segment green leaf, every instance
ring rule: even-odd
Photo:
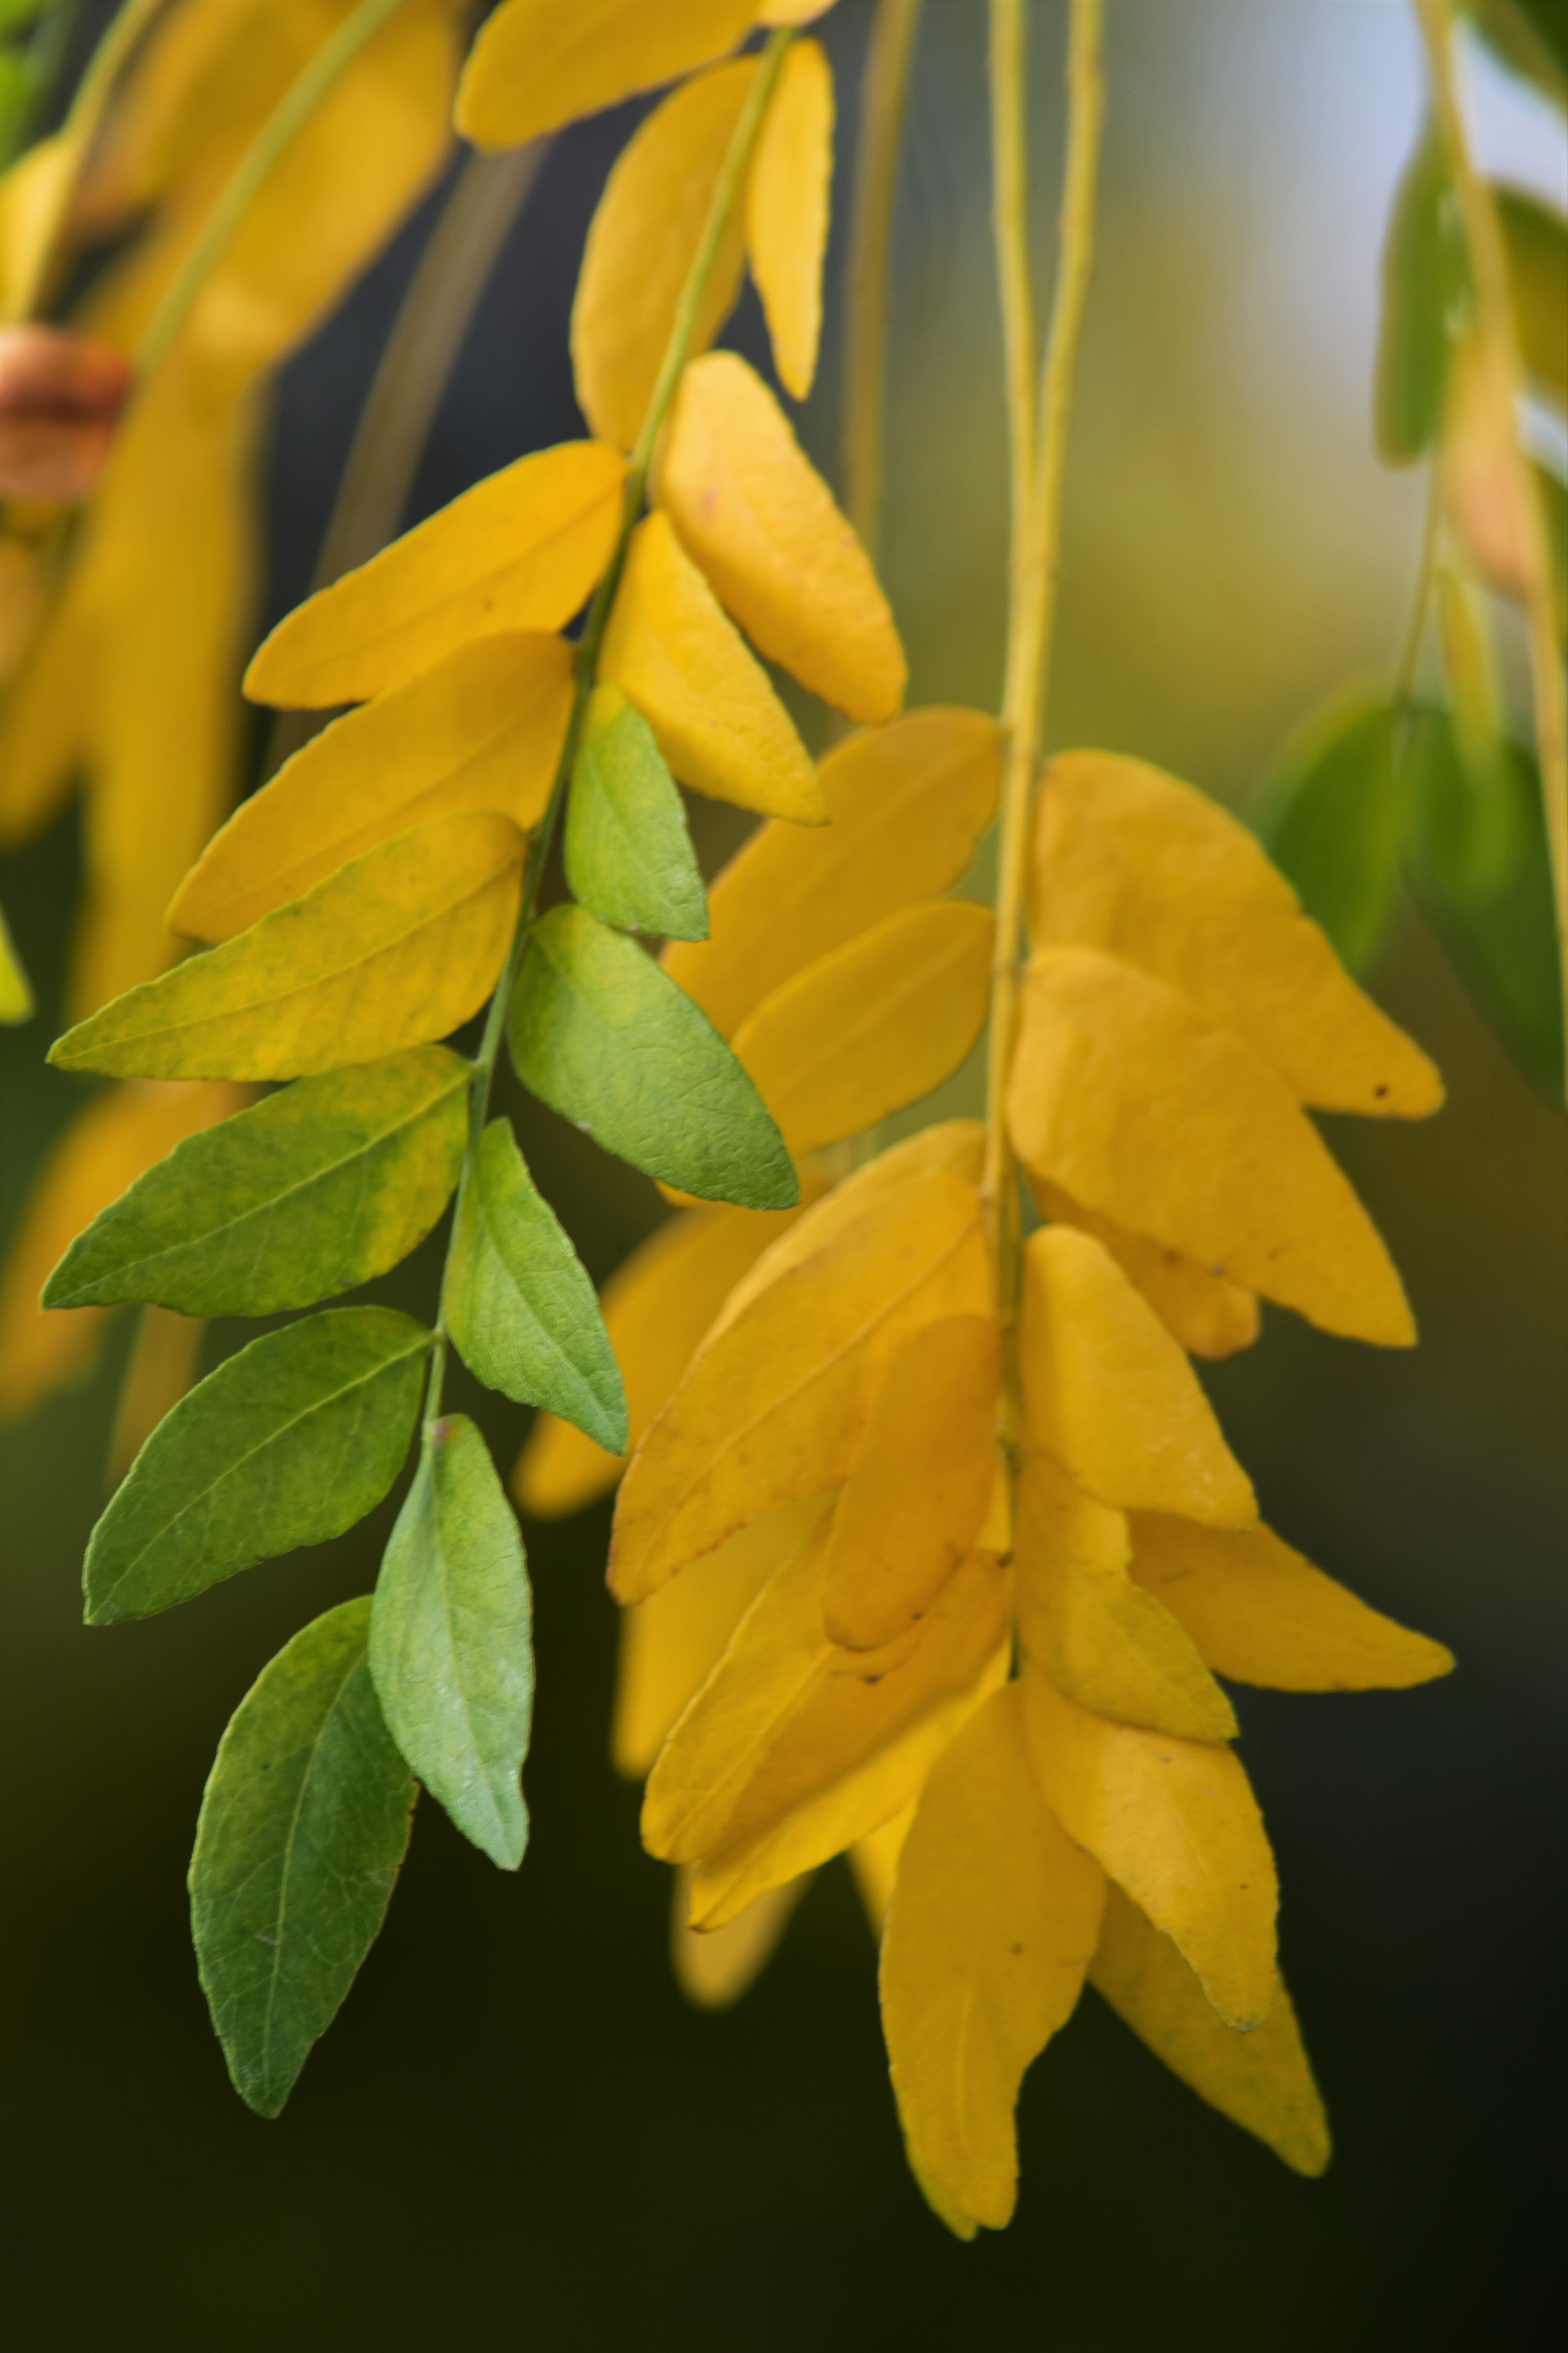
[[[1446,711],[1418,713],[1413,734],[1413,882],[1419,899],[1482,1011],[1536,1083],[1560,1102],[1564,1082],[1563,1002],[1549,849],[1537,766],[1527,752],[1509,743],[1479,747],[1464,740]]]
[[[194,1937],[201,1981],[236,2089],[250,2106],[269,2118],[279,2113],[312,2045],[331,2021],[382,1925],[406,1848],[417,1789],[382,1721],[365,1657],[371,1597],[346,1601],[301,1630],[265,1669],[226,1727],[204,1796],[189,1875]]]
[[[689,837],[680,795],[647,723],[615,685],[603,684],[595,689],[574,769],[564,831],[563,854],[567,880],[574,894],[603,921],[616,927],[689,941],[706,940],[709,931],[706,893]]]
[[[598,923],[582,907],[564,905],[550,911],[531,934],[508,1020],[513,1063],[525,1085],[610,1151],[657,1177],[701,1197],[762,1208],[790,1207],[798,1199],[798,1181],[782,1137],[749,1076],[703,1014],[637,944]]]
[[[405,1458],[417,1411],[425,1356],[434,1335],[405,1315],[374,1306],[327,1311],[257,1339],[221,1365],[177,1404],[147,1440],[91,1535],[84,1574],[88,1622],[105,1623],[148,1615],[187,1599],[263,1558],[332,1537],[357,1523],[388,1491]]]
[[[1561,106],[1568,106],[1568,10],[1562,0],[1468,0],[1468,9],[1486,38],[1510,67],[1542,88]]]
[[[261,1314],[310,1304],[379,1275],[396,1264],[433,1228],[457,1182],[468,1134],[470,1064],[444,1048],[426,1046],[384,1060],[297,1082],[248,1110],[187,1139],[141,1177],[75,1240],[44,1288],[44,1306],[65,1308],[135,1300],[196,1315]]]
[[[479,1379],[519,1402],[542,1406],[573,1422],[613,1455],[626,1451],[626,1411],[621,1378],[593,1288],[568,1236],[532,1182],[507,1121],[499,1118],[485,1130],[458,1219],[443,1287],[442,1320],[467,1364]]]
[[[3,910],[0,910],[0,1024],[10,1026],[21,1024],[30,1018],[34,1010],[34,998],[26,975],[15,948]]]
[[[1375,434],[1380,453],[1389,464],[1413,463],[1434,444],[1440,427],[1449,364],[1451,332],[1468,303],[1469,274],[1455,193],[1439,134],[1430,123],[1408,163],[1396,192],[1383,258],[1383,302],[1375,379]]]
[[[1322,926],[1347,968],[1360,976],[1371,969],[1384,943],[1395,904],[1405,806],[1396,751],[1396,716],[1388,702],[1361,698],[1337,703],[1316,717],[1283,757],[1263,789],[1253,822],[1268,850],[1297,891],[1308,913]]]
[[[1542,503],[1547,539],[1559,642],[1568,651],[1568,489],[1549,469],[1537,465],[1531,469]]]
[[[1506,244],[1514,317],[1521,357],[1528,373],[1560,400],[1568,400],[1568,223],[1562,215],[1520,190],[1501,188],[1496,191],[1497,208]]]
[[[376,1588],[370,1635],[370,1666],[385,1721],[405,1760],[468,1837],[502,1868],[517,1868],[526,1847],[529,1819],[518,1779],[530,1736],[533,1683],[531,1596],[520,1533],[481,1436],[467,1417],[450,1417],[428,1427],[417,1472],[388,1545]]]

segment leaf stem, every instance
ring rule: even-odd
[[[921,0],[877,0],[861,85],[856,169],[849,228],[847,311],[838,483],[845,512],[871,562],[876,562],[883,491],[884,411],[889,256],[899,158]]]
[[[1470,148],[1455,67],[1450,0],[1414,0],[1426,51],[1435,107],[1456,189],[1477,292],[1479,328],[1511,395],[1516,397],[1523,382],[1504,240],[1493,189],[1477,168]],[[1568,682],[1559,645],[1550,546],[1541,496],[1516,438],[1510,444],[1518,472],[1528,539],[1525,610],[1531,664],[1538,755],[1553,881],[1560,975],[1568,1009]]]
[[[989,1028],[983,1199],[997,1255],[999,1311],[1005,1328],[1015,1320],[1018,1274],[1017,1174],[1005,1128],[1005,1092],[1016,1025],[1029,828],[1057,596],[1063,479],[1079,345],[1093,259],[1097,185],[1103,111],[1102,0],[1071,0],[1068,40],[1068,134],[1056,287],[1036,407],[1027,373],[1013,363],[1032,340],[1032,318],[1016,308],[1029,287],[1026,185],[1022,166],[1023,0],[992,0],[992,102],[997,128],[997,244],[1008,355],[1007,385],[1015,471],[1012,486],[1008,642],[1002,712],[1005,759],[1001,802],[997,930]]]
[[[519,918],[503,968],[490,1001],[471,1081],[469,1134],[458,1188],[447,1254],[455,1242],[480,1136],[485,1126],[507,1012],[536,913],[542,883],[567,792],[589,694],[595,685],[599,650],[622,577],[632,533],[640,517],[657,439],[690,352],[702,296],[742,186],[750,157],[794,31],[785,26],[771,33],[725,155],[698,246],[679,299],[658,376],[628,465],[621,527],[606,571],[593,598],[577,649],[573,707],[546,808],[531,839],[525,864]],[[446,1351],[445,1324],[438,1320],[426,1404],[426,1420],[438,1413]]]

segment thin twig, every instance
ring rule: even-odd
[[[992,96],[994,231],[1000,286],[1009,451],[1009,479],[1014,522],[1010,556],[1015,574],[1023,555],[1035,453],[1037,336],[1029,243],[1027,126],[1027,19],[1025,0],[996,0],[991,10],[989,72]]]
[[[862,79],[855,179],[850,217],[839,473],[839,488],[846,513],[871,559],[876,560],[882,502],[884,412],[889,253],[900,151],[921,0],[878,0]]]

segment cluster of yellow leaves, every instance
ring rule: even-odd
[[[1446,1671],[1447,1652],[1364,1606],[1267,1529],[1188,1360],[1248,1345],[1261,1293],[1338,1330],[1397,1345],[1413,1336],[1397,1276],[1302,1106],[1421,1115],[1441,1098],[1432,1066],[1354,986],[1249,835],[1204,797],[1137,762],[1078,753],[1047,771],[1034,849],[1030,961],[1007,1103],[1014,1143],[1047,1219],[1025,1244],[1021,1317],[1005,1345],[980,1189],[982,1130],[964,1121],[925,1131],[768,1229],[678,1220],[622,1272],[605,1304],[637,1401],[609,1570],[628,1618],[614,1746],[623,1770],[647,1769],[645,1842],[677,1865],[692,1930],[724,1935],[709,1961],[678,1926],[678,1968],[698,2000],[732,1999],[784,1926],[804,1873],[850,1848],[883,1936],[881,2001],[911,2165],[936,2210],[963,2235],[1006,2221],[1016,2196],[1015,2104],[1023,2073],[1090,1981],[1166,2064],[1304,2173],[1327,2162],[1327,2128],[1275,1957],[1275,1869],[1217,1674],[1295,1690],[1402,1687]],[[892,902],[962,862],[994,793],[994,744],[978,714],[942,711],[851,741],[821,771],[837,822],[825,836],[764,828],[715,889],[713,939],[666,951],[684,983],[738,1040],[805,955],[826,967],[901,919]],[[524,1451],[519,1493],[532,1509],[571,1509],[619,1467],[547,1424]],[[996,1447],[1008,1345],[1015,1351],[1018,1419]],[[676,1293],[689,1312],[672,1345],[660,1305]],[[731,1282],[683,1372],[677,1362]]]

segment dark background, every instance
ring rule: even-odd
[[[1407,1279],[1424,1330],[1415,1356],[1355,1349],[1272,1314],[1258,1349],[1216,1371],[1213,1394],[1274,1525],[1363,1594],[1454,1646],[1459,1672],[1415,1694],[1311,1699],[1239,1693],[1245,1750],[1280,1856],[1285,1962],[1332,2113],[1339,2155],[1323,2182],[1304,2184],[1168,2077],[1092,1998],[1030,2074],[1021,2110],[1023,2190],[1011,2231],[961,2247],[928,2214],[904,2170],[877,2024],[872,1945],[843,1866],[821,1873],[766,1976],[731,2014],[693,2013],[667,1970],[668,1873],[638,1851],[636,1799],[605,1756],[616,1626],[601,1581],[607,1509],[527,1535],[539,1608],[540,1712],[527,1780],[535,1838],[521,1877],[499,1875],[426,1803],[383,1940],[279,2123],[262,2124],[229,2091],[188,1951],[183,1877],[205,1774],[226,1717],[265,1661],[306,1618],[370,1585],[395,1504],[341,1542],[265,1567],[146,1625],[83,1630],[77,1580],[131,1327],[122,1318],[92,1380],[0,1437],[4,1934],[0,1948],[0,2327],[21,2348],[598,2347],[1121,2348],[1522,2348],[1551,2341],[1549,2271],[1562,2212],[1565,1334],[1564,1124],[1515,1074],[1411,914],[1377,989],[1444,1065],[1451,1103],[1416,1129],[1330,1124]],[[1306,704],[1398,640],[1421,488],[1374,468],[1365,417],[1380,225],[1419,103],[1413,37],[1399,7],[1120,0],[1115,18],[1107,214],[1075,455],[1051,737],[1138,751],[1238,800]],[[900,221],[887,571],[915,667],[912,699],[994,700],[1001,660],[1002,439],[985,218],[982,0],[929,0]],[[563,328],[587,215],[634,108],[563,140],[504,253],[421,470],[410,519],[508,458],[575,431]],[[274,616],[303,592],[360,398],[430,219],[427,206],[285,375],[270,462]],[[54,1026],[78,850],[70,817],[0,872],[45,1015],[0,1039],[0,1213],[13,1219],[45,1146],[82,1098],[39,1059]],[[529,1159],[601,1276],[657,1219],[651,1189],[535,1108],[515,1103]],[[1487,134],[1526,169],[1560,169],[1542,121],[1490,82],[1478,90]],[[1039,221],[1054,210],[1058,6],[1040,5]],[[826,26],[849,115],[867,11],[845,0]],[[478,1393],[461,1395],[509,1464],[525,1417]],[[378,1293],[427,1313],[437,1261],[430,1246]],[[834,353],[802,430],[831,459]],[[704,814],[710,861],[738,828]],[[233,1324],[209,1335],[209,1360],[249,1335]],[[750,306],[731,338],[760,357]]]

